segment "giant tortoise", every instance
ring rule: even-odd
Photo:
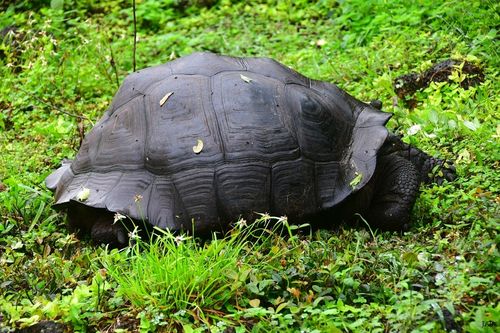
[[[364,103],[354,98],[333,84],[310,79],[273,60],[266,58],[239,58],[206,53],[195,53],[158,66],[144,69],[131,74],[126,78],[103,117],[86,137],[75,159],[64,164],[46,179],[47,187],[55,191],[55,206],[67,209],[70,226],[91,235],[95,242],[121,246],[127,243],[126,231],[112,217],[117,213],[172,232],[193,230],[200,235],[224,229],[239,218],[252,219],[256,213],[268,213],[274,216],[287,216],[291,222],[331,225],[349,219],[356,213],[362,214],[371,225],[381,229],[404,230],[409,227],[410,213],[422,181],[430,181],[429,172],[442,162],[404,143],[396,136],[388,132],[385,126],[391,115],[380,111],[380,102]],[[453,169],[443,167],[443,178],[454,179]]]

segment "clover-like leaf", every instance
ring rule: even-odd
[[[355,176],[356,175],[352,181],[351,181],[349,185],[353,188],[354,188],[362,181],[363,175],[357,172],[355,172]]]
[[[89,198],[90,194],[90,189],[86,188],[82,188],[78,193],[76,197],[77,200],[82,202],[87,200]]]

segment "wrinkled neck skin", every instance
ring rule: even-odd
[[[390,133],[379,152],[379,156],[387,156],[394,154],[404,158],[408,160],[412,163],[419,175],[419,182],[428,184],[434,182],[441,183],[444,179],[452,181],[455,177],[454,172],[455,172],[454,168],[450,166],[449,170],[445,170],[447,168],[445,161],[438,159],[432,157],[417,148],[403,142],[400,137]],[[435,169],[433,175],[433,170],[436,166],[444,172],[444,175],[438,175]]]

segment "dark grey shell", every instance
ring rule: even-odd
[[[125,79],[108,110],[85,139],[74,161],[63,166],[46,179],[47,186],[55,191],[55,205],[59,206],[78,201],[78,196],[84,188],[90,190],[88,198],[83,198],[82,204],[124,214],[135,219],[144,219],[161,228],[175,230],[190,228],[193,220],[197,229],[206,230],[236,221],[238,217],[260,212],[297,219],[331,208],[341,202],[350,194],[366,184],[374,172],[377,153],[387,136],[385,125],[390,116],[354,98],[332,84],[309,79],[271,59],[263,58],[236,58],[206,53],[196,53],[162,65],[138,71]],[[204,143],[201,152],[197,153],[193,149],[199,139]]]

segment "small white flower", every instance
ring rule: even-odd
[[[410,135],[414,135],[420,131],[421,129],[421,125],[417,124],[412,126],[408,129],[407,134]]]
[[[242,228],[247,226],[247,221],[244,219],[240,219],[235,223],[237,228],[242,229]]]
[[[263,221],[267,221],[271,219],[271,216],[267,213],[263,213],[262,215],[261,213],[261,218]]]
[[[139,230],[137,226],[135,227],[134,227],[133,231],[128,233],[128,236],[130,240],[140,239],[139,232]]]
[[[320,39],[316,41],[316,46],[321,47],[325,45],[327,43],[326,40],[322,39]]]
[[[435,281],[437,285],[440,285],[446,282],[446,277],[444,273],[437,273],[435,276]]]
[[[277,223],[282,223],[286,225],[288,225],[288,221],[287,216],[282,216],[277,218]]]
[[[177,245],[179,245],[184,241],[190,239],[190,237],[187,237],[183,235],[179,235],[174,238],[174,242],[175,241]]]
[[[114,223],[115,223],[121,220],[126,218],[127,217],[117,212],[114,216]]]

